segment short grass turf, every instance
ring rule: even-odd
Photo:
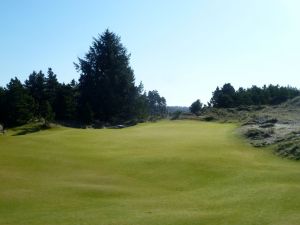
[[[0,137],[0,225],[174,225],[212,224],[217,225],[300,225],[300,163],[275,156],[271,151],[252,148],[235,133],[235,125],[229,124],[206,123],[193,121],[164,121],[156,123],[148,123],[120,130],[102,129],[104,130],[59,128],[43,131],[22,136],[11,136],[9,133]]]

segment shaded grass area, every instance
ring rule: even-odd
[[[11,225],[17,224],[32,225],[48,224],[85,225],[140,225],[213,224],[262,225],[300,224],[300,163],[279,158],[268,151],[261,151],[252,147],[235,134],[235,125],[199,122],[195,121],[165,121],[154,123],[148,123],[120,130],[104,129],[100,130],[86,129],[57,128],[22,136],[0,136],[0,224]]]
[[[26,124],[22,126],[16,127],[9,130],[8,135],[18,136],[21,135],[25,135],[41,131],[45,130],[50,129],[50,127],[45,125],[45,123],[41,122],[34,122],[36,123],[32,123]]]

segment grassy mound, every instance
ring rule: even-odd
[[[298,97],[296,97],[292,99],[287,101],[287,102],[283,104],[284,107],[289,108],[296,108],[300,107],[300,96]]]
[[[286,224],[293,225],[300,224],[300,163],[274,156],[270,151],[261,151],[252,147],[236,135],[234,124],[205,123],[196,121],[164,121],[166,122],[147,123],[125,129],[104,129],[100,130],[88,129],[76,129],[55,127],[49,130],[19,136],[5,135],[0,137],[0,224],[7,225],[75,225],[160,225],[204,224],[235,225],[282,225]]]

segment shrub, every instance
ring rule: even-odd
[[[281,156],[286,157],[291,159],[300,160],[300,142],[290,141],[291,142],[286,142],[278,145],[276,149],[275,150],[276,154]]]
[[[272,129],[265,131],[267,130],[264,130],[252,128],[252,129],[247,130],[247,133],[246,131],[245,136],[251,139],[256,140],[260,140],[266,138],[271,137],[271,135],[273,132],[273,130]]]
[[[177,111],[173,113],[171,119],[171,120],[175,120],[179,119],[182,113],[182,111]]]

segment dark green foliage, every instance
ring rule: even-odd
[[[171,120],[175,120],[179,119],[182,113],[182,111],[176,111],[173,113],[172,114]]]
[[[213,96],[211,100],[211,104],[215,107],[220,108],[227,108],[232,107],[234,106],[235,98],[235,90],[231,85],[229,82],[222,87],[222,89],[219,89],[219,87],[213,92]]]
[[[79,99],[78,103],[79,119],[85,122],[90,122],[93,120],[97,120],[112,123],[118,123],[137,119],[142,120],[147,118],[149,114],[163,114],[162,105],[166,104],[164,99],[160,98],[155,100],[159,107],[153,107],[153,101],[152,97],[143,93],[143,86],[136,87],[134,82],[135,80],[134,74],[129,64],[130,55],[127,52],[126,48],[122,45],[118,36],[108,30],[106,30],[102,35],[95,39],[84,59],[79,59],[79,63],[75,64],[77,69],[81,74],[78,87]]]
[[[200,101],[199,99],[197,100],[191,104],[190,108],[189,108],[191,113],[198,115],[199,115],[199,114],[201,110],[203,105]]]
[[[0,123],[2,123],[6,126],[12,126],[25,124],[30,120],[37,120],[44,121],[44,125],[48,126],[50,122],[55,120],[66,121],[72,121],[76,120],[78,112],[76,99],[78,94],[77,87],[78,86],[74,80],[69,84],[60,84],[52,70],[49,68],[47,77],[45,77],[41,70],[39,73],[33,72],[26,81],[24,86],[17,78],[11,80],[6,89],[0,88]]]
[[[6,109],[5,102],[5,92],[4,88],[0,87],[0,124],[2,124],[4,122],[5,118],[5,111],[6,113],[5,107]]]
[[[148,92],[148,100],[150,116],[153,117],[165,117],[167,113],[166,102],[165,98],[160,96],[158,92],[159,91],[154,90]]]
[[[31,123],[27,125],[24,125],[20,127],[12,129],[16,132],[15,133],[13,136],[17,136],[24,135],[37,132],[44,130],[49,129],[49,124],[44,124],[46,123],[37,122],[39,123]]]
[[[80,96],[79,107],[85,107],[86,104],[89,104],[94,114],[94,119],[110,122],[119,121],[125,121],[131,119],[134,113],[135,105],[135,101],[138,91],[134,83],[135,79],[133,71],[129,64],[129,60],[130,56],[127,52],[126,48],[122,45],[118,36],[108,30],[107,30],[95,40],[83,60],[79,58],[79,62],[76,66],[77,70],[81,72],[81,75],[79,81],[79,90]]]
[[[57,121],[58,120],[64,120],[71,121],[76,119],[77,109],[76,97],[77,93],[77,85],[74,80],[73,82],[72,80],[71,84],[59,84],[58,88],[57,89],[55,105],[57,107],[55,113]]]
[[[284,102],[295,97],[300,95],[300,91],[298,89],[290,87],[280,87],[279,85],[273,86],[275,85],[270,85],[267,87],[266,85],[261,88],[253,86],[247,89],[239,88],[236,92],[229,82],[220,89],[218,86],[213,93],[213,95],[210,102],[214,107],[219,108],[227,108],[244,106],[257,105],[257,106],[262,105],[276,105]]]
[[[212,116],[204,116],[202,119],[205,121],[209,122],[212,121],[216,120],[216,118]]]
[[[55,75],[51,68],[49,68],[48,71],[47,76],[45,79],[45,94],[46,98],[50,105],[53,111],[56,112],[60,109],[61,106],[59,105],[57,101],[58,96],[58,91],[60,87],[60,83],[58,82],[56,74]]]
[[[40,110],[41,116],[44,120],[45,124],[46,125],[48,126],[50,122],[52,122],[54,119],[54,113],[50,104],[49,101],[46,100],[45,102],[44,100],[40,106]]]
[[[35,117],[44,119],[46,121],[51,121],[55,119],[60,120],[71,120],[75,119],[76,109],[75,94],[76,84],[73,80],[73,87],[71,83],[67,85],[59,83],[56,76],[50,67],[46,78],[41,70],[39,73],[33,72],[25,82],[26,87],[33,98],[35,102],[35,108],[34,115]]]
[[[300,132],[299,130],[295,130],[287,135],[283,138],[277,141],[278,143],[274,150],[277,155],[291,159],[298,160],[300,160]]]
[[[147,120],[149,114],[149,110],[148,97],[145,91],[142,83],[140,83],[140,84],[138,87],[138,95],[136,96],[135,105],[135,112],[136,116],[139,121],[143,121]]]
[[[5,118],[4,122],[6,126],[11,126],[24,124],[28,122],[29,120],[33,118],[34,104],[34,99],[30,96],[28,92],[22,84],[16,77],[15,79],[11,79],[10,83],[7,86],[6,92],[5,95]]]
[[[81,105],[81,106],[78,111],[79,111],[79,113],[80,117],[79,117],[81,121],[88,124],[92,123],[92,122],[94,119],[94,114],[92,108],[89,103],[84,103],[86,104]]]
[[[75,65],[80,74],[79,84],[72,80],[70,84],[59,83],[55,73],[49,68],[46,77],[42,71],[37,72],[33,71],[29,76],[24,85],[16,78],[11,80],[6,89],[0,87],[0,122],[7,126],[12,126],[24,124],[30,120],[37,120],[44,121],[44,125],[48,125],[52,121],[58,121],[70,124],[79,124],[86,123],[95,125],[100,124],[118,124],[133,125],[140,121],[146,120],[150,117],[160,118],[166,116],[166,102],[165,98],[161,97],[157,91],[150,91],[147,95],[143,88],[142,82],[139,86],[135,86],[135,79],[133,71],[129,64],[130,55],[127,52],[126,48],[122,45],[118,36],[107,29],[101,36],[94,40],[88,52],[83,59],[79,59],[79,63]]]
[[[272,130],[268,130],[268,131],[260,129],[258,129],[252,128],[254,129],[250,129],[246,132],[245,136],[249,138],[255,140],[259,140],[267,138],[271,136]]]
[[[129,64],[130,55],[127,52],[126,48],[122,45],[119,36],[107,30],[95,40],[83,60],[79,58],[79,63],[74,65],[81,74],[78,87],[78,115],[80,120],[84,122],[101,121],[113,124],[124,123],[127,121],[133,121],[137,120],[141,121],[145,120],[149,117],[162,117],[166,115],[166,100],[159,95],[157,91],[151,91],[146,94],[143,89],[143,85],[135,86],[135,79],[133,71]]]
[[[300,160],[300,142],[298,139],[297,141],[293,140],[293,141],[284,142],[284,143],[278,145],[278,146],[275,151],[277,155],[279,155],[283,157],[286,157],[291,159]]]
[[[37,74],[34,70],[33,73],[29,75],[29,76],[28,80],[25,81],[25,85],[27,89],[29,92],[30,96],[32,96],[35,102],[35,106],[34,115],[39,118],[43,117],[42,116],[42,108],[45,103],[47,97],[46,94],[46,79],[44,74],[40,70]]]

